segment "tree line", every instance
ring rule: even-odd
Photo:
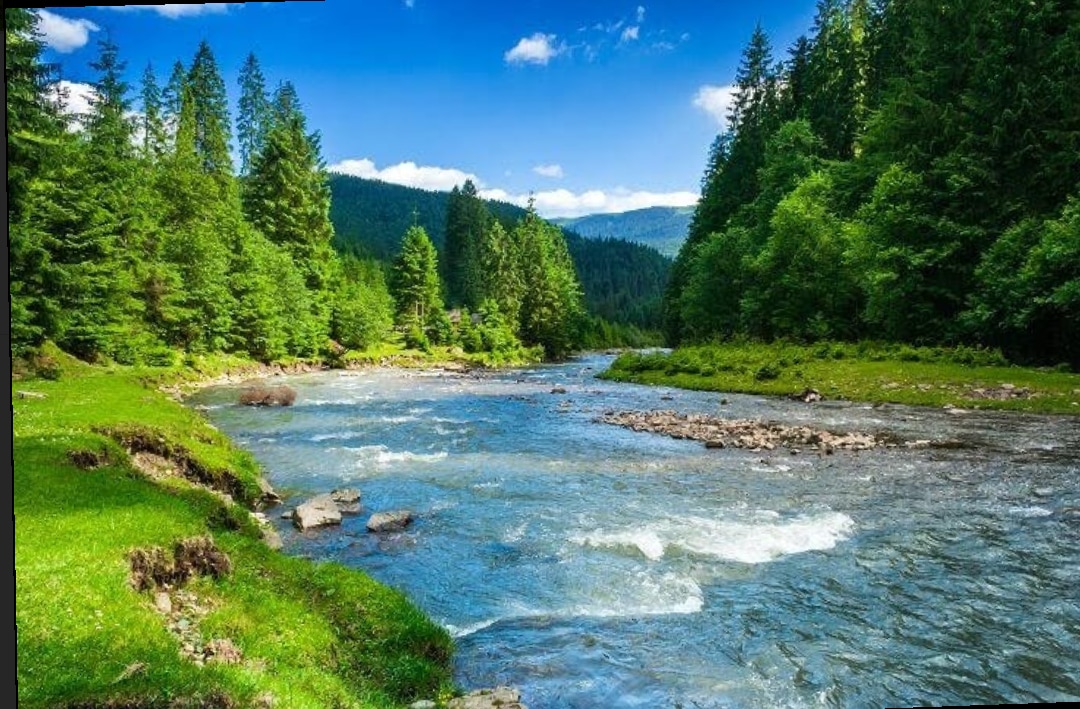
[[[241,72],[236,134],[241,164],[236,171],[230,151],[233,129],[223,80],[210,46],[203,41],[188,65],[176,62],[163,86],[151,66],[146,67],[134,102],[117,46],[107,39],[100,42],[88,113],[71,117],[51,67],[42,62],[43,49],[33,12],[5,8],[9,145],[9,236],[12,351],[17,354],[48,340],[85,359],[104,357],[123,363],[171,361],[174,352],[240,352],[261,360],[323,354],[330,338],[353,348],[380,341],[391,325],[391,305],[381,269],[333,252],[328,192],[317,133],[308,130],[294,85],[285,81],[270,93],[256,57],[250,54]]]
[[[774,61],[768,34],[758,25],[742,55],[727,125],[711,146],[689,235],[675,262],[664,298],[664,332],[671,345],[743,336],[805,340],[870,338],[921,345],[964,344],[997,347],[1023,362],[1080,364],[1080,81],[1080,7],[1069,0],[1044,1],[820,0],[812,32],[794,42],[783,61]]]
[[[661,300],[672,261],[652,248],[620,238],[591,239],[582,237],[572,229],[562,226],[563,235],[582,289],[589,321],[586,325],[585,341],[601,346],[629,345],[639,341],[645,344],[659,344],[658,332],[661,326]],[[402,236],[411,226],[422,226],[434,245],[443,268],[439,271],[445,283],[447,259],[459,257],[446,251],[451,201],[458,199],[453,193],[431,191],[331,172],[329,179],[331,194],[331,217],[335,230],[335,247],[341,251],[392,262],[401,248]],[[499,221],[506,233],[512,233],[517,223],[526,217],[527,210],[514,204],[484,199],[479,207],[489,214],[482,219]],[[465,185],[458,185],[459,194]]]
[[[585,312],[581,287],[561,231],[538,217],[532,207],[511,226],[493,218],[470,184],[452,194],[446,216],[447,252],[441,263],[423,227],[409,226],[392,266],[336,246],[330,214],[331,195],[317,131],[309,130],[295,87],[286,80],[270,91],[256,56],[250,53],[240,72],[238,111],[232,122],[223,79],[210,46],[204,40],[189,63],[176,62],[164,84],[148,65],[135,92],[125,80],[126,65],[111,40],[100,41],[88,112],[73,117],[53,66],[45,64],[36,15],[27,9],[5,8],[6,40],[11,348],[19,356],[49,340],[83,359],[105,358],[122,363],[171,364],[178,352],[236,352],[261,360],[327,356],[342,348],[363,349],[388,339],[397,326],[412,344],[462,344],[473,351],[539,346],[549,358],[563,357],[584,343],[592,321]],[[444,303],[483,316],[450,322]],[[239,165],[230,150],[235,137]]]

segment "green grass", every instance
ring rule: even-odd
[[[195,376],[148,370],[92,368],[61,360],[51,379],[20,379],[12,384],[18,701],[21,707],[132,706],[263,706],[270,695],[276,707],[401,707],[417,699],[451,693],[450,666],[452,640],[401,594],[341,565],[292,558],[268,548],[247,508],[257,499],[258,465],[196,414],[143,383]],[[130,583],[128,553],[135,548],[171,548],[177,540],[208,534],[232,561],[233,572],[223,578],[195,577],[184,587],[212,609],[198,625],[202,639],[229,638],[244,654],[240,664],[197,663],[181,656],[179,640],[168,631],[165,617],[154,610],[151,591],[137,592]],[[209,485],[233,492],[231,500],[180,477],[154,482],[136,470],[115,435],[134,432],[175,457],[187,459]],[[71,451],[89,451],[106,464],[86,470],[68,458]]]
[[[798,345],[785,343],[736,343],[679,348],[671,353],[628,353],[620,356],[601,377],[611,380],[709,391],[787,396],[813,388],[829,399],[916,405],[1080,415],[1080,375],[1059,368],[1039,369],[1012,366],[996,351],[973,348],[919,348],[871,343]],[[1011,386],[1013,391],[1028,389],[1027,395],[1003,399],[980,397],[977,390],[1004,392],[1003,386]]]

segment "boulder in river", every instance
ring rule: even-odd
[[[367,530],[371,532],[387,532],[400,531],[404,529],[412,522],[413,516],[411,512],[406,510],[397,510],[399,511],[381,512],[373,514],[367,521],[366,526]]]
[[[346,488],[318,495],[301,504],[292,512],[291,517],[295,526],[302,530],[323,526],[341,524],[342,513],[353,514],[360,512],[360,493],[357,489]]]

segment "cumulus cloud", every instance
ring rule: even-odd
[[[692,100],[693,105],[711,116],[721,128],[726,126],[728,113],[732,104],[736,88],[732,85],[719,86],[713,85],[702,85]]]
[[[533,172],[541,176],[558,179],[564,176],[563,168],[558,164],[551,164],[549,165],[538,165],[533,168]]]
[[[219,14],[227,12],[230,6],[244,4],[242,3],[207,3],[203,4],[178,4],[144,5],[96,6],[101,9],[107,9],[124,12],[151,11],[170,19],[197,16],[205,14]]]
[[[577,193],[564,189],[536,192],[528,194],[512,194],[500,189],[483,189],[478,193],[484,198],[526,206],[531,196],[538,214],[545,218],[574,217],[599,213],[615,213],[657,206],[685,207],[695,205],[699,198],[698,193],[683,191],[661,193],[646,191],[635,191],[619,188],[611,191],[593,190]]]
[[[456,169],[431,166],[420,166],[412,161],[405,161],[379,169],[373,161],[367,158],[361,159],[347,159],[327,167],[329,171],[429,190],[448,191],[470,179],[477,185],[482,184],[475,175]]]
[[[557,35],[538,32],[531,36],[520,39],[518,43],[504,54],[504,60],[510,64],[518,64],[531,63],[545,65],[553,58],[566,49],[561,45],[556,45]]]
[[[39,20],[38,27],[47,46],[61,53],[69,53],[87,44],[91,32],[100,30],[99,26],[87,19],[73,19],[64,17],[42,9],[37,11]]]
[[[78,119],[90,112],[92,99],[97,95],[94,88],[91,84],[61,80],[49,86],[49,98],[61,107],[62,113],[70,118],[68,122],[68,129],[74,131],[82,130]]]
[[[639,27],[635,25],[626,28],[621,34],[620,41],[624,43],[636,40],[639,38]]]
[[[417,165],[414,161],[405,161],[379,169],[370,158],[344,160],[329,166],[329,171],[434,191],[448,191],[470,179],[476,185],[482,198],[510,203],[525,207],[532,197],[538,214],[545,218],[574,217],[597,213],[615,213],[655,206],[685,207],[695,205],[700,197],[697,193],[688,191],[658,192],[620,188],[609,190],[594,189],[576,193],[566,189],[560,189],[518,194],[503,189],[489,187],[477,176],[459,169]],[[562,176],[561,166],[556,165],[540,165],[533,169],[538,175],[541,168]]]
[[[646,10],[644,6],[639,5],[636,10],[636,20],[638,24],[644,23]]]

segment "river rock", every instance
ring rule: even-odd
[[[360,499],[361,495],[360,491],[353,488],[345,488],[318,495],[303,503],[291,512],[287,512],[281,516],[293,520],[295,526],[302,530],[322,526],[332,525],[341,523],[342,514],[356,514],[361,510]]]
[[[483,689],[474,691],[464,696],[452,699],[447,705],[447,709],[527,709],[526,705],[520,704],[520,691],[510,687],[498,687],[491,689]]]
[[[411,522],[413,518],[412,513],[406,510],[398,510],[400,511],[382,512],[373,514],[368,520],[366,524],[367,530],[371,532],[385,532],[400,531],[406,528]]]
[[[354,514],[359,512],[361,507],[360,502],[361,495],[360,491],[353,488],[347,488],[333,490],[330,494],[332,500],[337,504],[340,512]]]
[[[302,530],[323,526],[340,524],[342,519],[341,511],[330,493],[325,493],[317,496],[301,504],[293,511],[292,518],[294,525]]]
[[[785,446],[795,454],[802,448],[811,448],[828,455],[836,450],[867,450],[889,443],[885,437],[859,432],[835,433],[800,425],[792,426],[766,421],[741,420],[698,414],[685,414],[667,410],[643,412],[605,412],[597,421],[622,426],[636,431],[661,433],[676,439],[700,440],[709,448],[730,447],[757,450],[771,450]]]

